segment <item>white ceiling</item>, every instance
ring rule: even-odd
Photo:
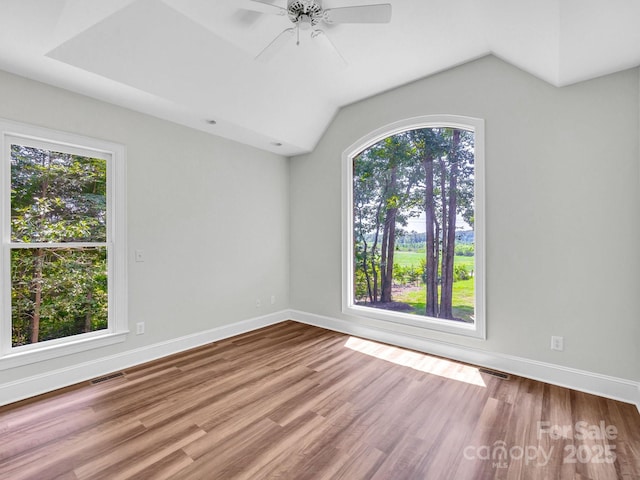
[[[284,29],[291,26],[287,18],[242,10],[239,0],[0,0],[0,69],[12,72],[287,156],[311,151],[340,107],[491,53],[554,85],[562,86],[640,65],[640,0],[324,0],[324,8],[390,2],[393,8],[391,24],[326,26],[325,31],[349,64],[343,65],[334,54],[303,36],[299,47],[293,41],[268,63],[253,58]],[[271,0],[284,7],[287,0]]]

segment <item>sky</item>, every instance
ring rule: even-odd
[[[418,217],[412,217],[408,219],[407,223],[407,227],[402,228],[408,232],[414,231],[418,233],[426,232],[425,223],[425,216],[424,212]],[[466,231],[472,229],[464,220],[459,214],[456,222],[456,229]]]

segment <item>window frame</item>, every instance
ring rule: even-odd
[[[41,127],[0,119],[0,224],[2,228],[0,259],[0,370],[11,368],[123,342],[128,332],[126,226],[126,148],[121,144]],[[43,247],[107,246],[108,315],[108,327],[104,329],[17,347],[12,346],[11,277],[11,250],[26,245],[11,241],[11,152],[11,143],[22,141],[37,148],[53,148],[59,151],[105,159],[107,163],[107,242],[43,243]]]
[[[342,313],[346,315],[390,322],[442,332],[457,334],[486,340],[485,273],[485,183],[484,162],[485,136],[483,119],[465,116],[451,115],[425,115],[401,120],[381,127],[363,136],[344,151],[342,157],[343,186],[342,193]],[[353,282],[354,275],[353,188],[353,158],[363,151],[385,138],[407,131],[423,128],[454,128],[474,131],[474,210],[475,270],[474,274],[475,290],[475,322],[471,324],[368,307],[355,304]]]

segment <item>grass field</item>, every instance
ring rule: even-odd
[[[462,280],[454,282],[453,289],[453,310],[454,316],[468,322],[473,322],[475,300],[474,287],[475,287],[474,278],[467,280]],[[425,315],[426,305],[426,291],[423,284],[423,286],[405,289],[395,294],[393,300],[397,302],[405,303],[414,308],[414,314],[421,315]],[[418,268],[425,256],[425,252],[399,251],[394,252],[394,264]],[[474,257],[466,256],[455,256],[454,265],[465,265],[469,271],[474,271]]]
[[[401,251],[394,251],[394,264],[398,264],[404,266],[410,266],[419,267],[421,260],[425,258],[425,252]],[[454,265],[466,265],[470,271],[474,269],[474,257],[470,256],[455,256]]]

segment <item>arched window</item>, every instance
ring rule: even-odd
[[[384,127],[364,137],[344,152],[345,196],[343,309],[345,313],[485,338],[484,291],[483,121],[475,118],[439,115],[413,118]]]

